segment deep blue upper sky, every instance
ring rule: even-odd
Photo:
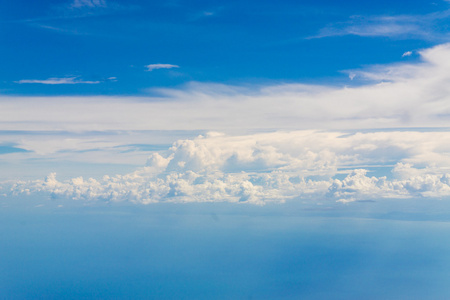
[[[29,95],[142,95],[148,88],[175,86],[191,81],[227,83],[232,84],[258,83],[270,81],[283,82],[313,82],[337,79],[348,80],[340,71],[376,64],[415,59],[414,51],[447,41],[450,3],[443,1],[259,1],[162,1],[63,0],[43,1],[19,0],[0,2],[0,56],[2,60],[0,71],[0,90],[2,94]],[[172,64],[180,68],[146,70],[148,64]],[[79,84],[49,84],[51,79]],[[406,51],[413,51],[412,56],[402,57]]]

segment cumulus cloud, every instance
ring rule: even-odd
[[[28,79],[16,81],[16,83],[23,84],[29,83],[40,84],[56,85],[63,84],[97,84],[101,82],[99,81],[88,81],[79,79],[76,77],[66,77],[64,78],[51,78],[43,80],[38,80],[32,79],[34,80],[28,80]]]
[[[389,198],[437,198],[450,196],[450,132],[387,131],[350,133],[323,131],[295,131],[264,133],[240,136],[229,136],[214,132],[191,139],[178,140],[167,151],[151,153],[145,166],[125,175],[105,176],[100,180],[79,177],[64,181],[58,181],[55,174],[51,174],[44,180],[15,182],[9,193],[16,195],[43,193],[56,198],[60,197],[88,201],[125,201],[145,204],[157,202],[241,202],[257,204],[272,202],[283,202],[289,199],[299,199],[303,201],[313,201],[350,202],[356,200],[365,200]],[[386,176],[373,176],[369,174],[381,166],[390,166],[391,170]]]
[[[164,69],[179,68],[179,66],[178,65],[168,64],[148,64],[150,65],[146,65],[147,71],[152,71],[158,69]]]

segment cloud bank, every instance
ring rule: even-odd
[[[2,108],[0,112],[0,130],[66,130],[70,131],[111,130],[212,130],[221,131],[265,129],[286,130],[309,129],[328,129],[414,127],[447,127],[450,114],[450,63],[450,43],[419,51],[421,62],[378,66],[351,71],[355,76],[353,81],[348,81],[354,86],[339,86],[292,84],[237,86],[214,84],[191,83],[178,89],[155,89],[151,91],[154,96],[130,97],[121,96],[111,97],[0,97]],[[54,83],[71,83],[75,79],[50,81]],[[33,105],[39,101],[39,106]]]
[[[271,202],[299,201],[324,202],[351,202],[357,200],[376,200],[390,198],[440,198],[450,196],[450,132],[389,131],[358,133],[320,131],[292,131],[230,136],[212,132],[205,136],[177,141],[166,151],[154,152],[149,156],[146,165],[129,174],[104,177],[100,180],[79,177],[64,181],[58,181],[54,173],[42,180],[16,182],[9,190],[11,195],[42,194],[53,197],[87,201],[128,202],[145,204],[159,202],[240,202],[260,205]],[[388,169],[383,176],[375,176],[379,168]]]
[[[346,202],[361,200],[396,198],[438,198],[450,196],[449,178],[450,162],[450,132],[429,129],[433,127],[448,128],[450,114],[450,43],[419,51],[421,62],[376,66],[360,70],[351,70],[354,86],[339,86],[292,84],[283,84],[267,86],[238,86],[192,83],[182,88],[151,90],[158,96],[129,97],[0,97],[0,130],[8,130],[88,132],[115,130],[119,132],[154,131],[225,131],[226,135],[213,133],[195,138],[181,139],[166,151],[152,152],[147,165],[126,175],[106,176],[102,180],[77,178],[60,182],[54,173],[43,180],[17,182],[14,186],[2,190],[15,195],[43,193],[50,196],[90,201],[124,201],[140,203],[162,202],[213,202],[220,201],[253,203],[282,202],[288,200]],[[42,144],[34,142],[2,140],[37,154],[38,149],[43,153],[58,153],[71,147],[81,150],[110,149],[117,152],[122,143],[106,139],[100,142],[67,140],[63,147],[58,142]],[[133,140],[132,144],[152,144],[151,140]]]

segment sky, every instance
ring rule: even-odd
[[[269,84],[307,82],[317,83],[352,84],[346,75],[341,76],[343,71],[369,65],[418,60],[417,51],[446,41],[449,3],[445,1],[430,2],[422,1],[382,1],[371,5],[358,1],[281,1],[276,4],[272,1],[145,1],[79,1],[23,1],[5,2],[1,4],[2,38],[5,42],[0,49],[3,60],[0,76],[2,95],[48,96],[53,95],[111,95],[148,96],[155,89],[163,87],[178,88],[190,82],[217,83],[236,85]]]
[[[220,201],[265,203],[270,201],[283,202],[290,199],[324,197],[328,200],[347,202],[383,197],[445,197],[449,195],[448,118],[450,111],[448,93],[450,45],[447,30],[450,8],[449,2],[379,2],[374,4],[346,1],[341,3],[297,1],[229,2],[137,1],[76,0],[2,3],[1,33],[4,41],[0,47],[3,66],[0,71],[0,152],[5,196],[42,193],[78,199],[148,203],[157,201],[196,202]]]
[[[445,237],[450,197],[450,1],[207,1],[19,0],[0,2],[0,211],[3,227],[0,232],[10,243],[0,250],[4,259],[0,261],[0,289],[13,299],[74,297],[210,298],[221,293],[225,298],[248,297],[327,299],[333,295],[346,299],[422,299],[432,285],[435,299],[447,299],[450,293],[441,279],[449,276],[438,266],[447,266],[450,259]],[[229,268],[219,264],[220,276],[201,258],[207,256],[212,266],[223,257],[221,240],[230,242]],[[130,285],[131,280],[115,274],[122,268],[127,268],[129,278],[151,276],[157,284]],[[51,264],[69,263],[44,272],[39,261]],[[241,271],[237,262],[245,262],[247,278],[237,276]],[[180,252],[173,249],[189,249],[184,261],[179,261]],[[35,257],[25,247],[30,243],[36,246]],[[62,274],[56,289],[48,284]],[[79,250],[64,254],[66,244]],[[10,271],[25,258],[29,259],[16,271]],[[33,282],[34,288],[24,289],[23,282]],[[92,269],[98,270],[86,279],[83,274]],[[200,266],[193,274],[185,271],[195,265]],[[242,241],[254,257],[238,246]],[[84,268],[68,272],[85,260]],[[110,250],[116,240],[124,247]],[[272,239],[287,247],[271,246]],[[295,253],[309,257],[308,262],[301,260]],[[351,284],[360,281],[360,290]],[[385,228],[395,228],[388,236]],[[80,282],[79,290],[71,282]],[[324,256],[331,260],[324,266]],[[255,280],[243,285],[251,277]]]

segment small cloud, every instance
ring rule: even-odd
[[[150,65],[146,65],[147,71],[152,71],[156,69],[164,69],[179,68],[179,66],[178,65],[168,64],[148,64]]]
[[[109,81],[113,82],[117,82],[117,77],[111,77],[107,78]]]
[[[219,12],[224,8],[222,7],[218,7],[216,8],[207,10],[199,11],[195,13],[189,15],[188,18],[189,21],[197,21],[206,18],[217,16]]]
[[[79,79],[76,78],[78,77],[68,77],[64,78],[51,78],[43,80],[28,80],[28,79],[16,81],[14,82],[17,83],[22,84],[27,83],[48,84],[52,85],[61,84],[97,84],[101,82],[99,81],[86,81]]]
[[[402,55],[402,57],[412,56],[410,55],[412,55],[412,51],[406,51],[408,52],[404,52]]]

